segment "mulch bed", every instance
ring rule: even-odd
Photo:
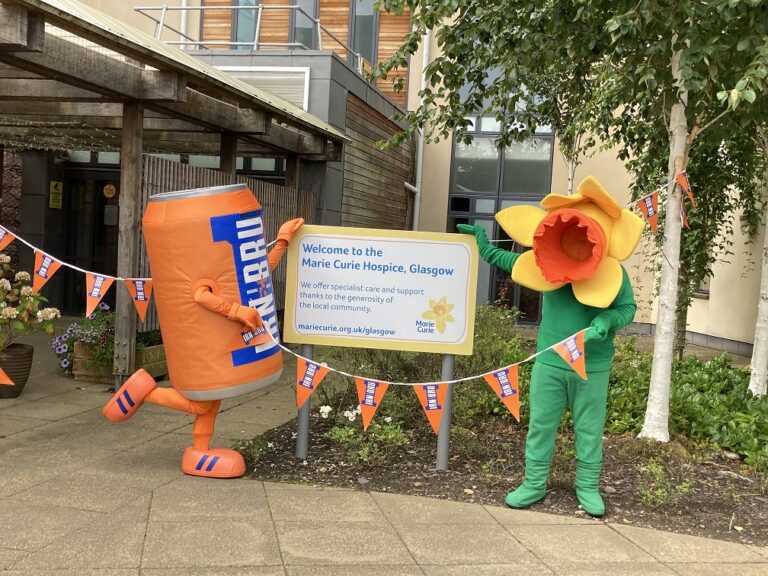
[[[736,455],[693,448],[676,443],[661,445],[628,437],[607,437],[605,441],[604,469],[601,486],[607,508],[606,521],[757,545],[768,545],[768,475],[744,472]],[[309,457],[303,463],[295,458],[294,421],[265,433],[254,442],[255,450],[244,449],[250,475],[261,480],[297,482],[430,497],[502,506],[506,493],[522,481],[525,428],[513,425],[486,426],[481,435],[453,439],[451,464],[449,471],[436,471],[435,466],[436,438],[428,428],[414,432],[410,445],[389,454],[385,463],[373,466],[353,463],[345,450],[324,436],[334,423],[313,415]],[[572,486],[574,468],[572,438],[562,435],[556,449],[547,497],[530,508],[534,511],[573,516],[586,516],[580,509]],[[649,461],[656,474],[647,470]]]

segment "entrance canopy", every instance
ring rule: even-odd
[[[233,77],[75,0],[0,0],[0,144],[23,148],[119,150],[125,141],[123,103],[142,106],[143,152],[221,154],[223,167],[234,152],[249,156],[295,156],[318,161],[339,159],[345,136],[335,128],[295,106]]]

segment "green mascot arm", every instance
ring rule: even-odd
[[[500,269],[511,273],[513,267],[519,255],[519,254],[493,246],[488,239],[485,231],[481,226],[462,224],[456,225],[460,232],[466,234],[474,235],[476,239],[480,256],[488,263]]]
[[[591,322],[590,329],[585,336],[585,341],[605,341],[617,331],[626,326],[633,320],[637,308],[633,293],[631,284],[626,270],[622,266],[622,284],[618,294],[609,308],[595,317]]]

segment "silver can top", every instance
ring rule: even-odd
[[[231,185],[217,186],[166,192],[150,195],[149,202],[168,201],[214,195],[239,191],[248,189],[247,184],[232,184]]]

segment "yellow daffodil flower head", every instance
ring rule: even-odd
[[[620,262],[630,256],[640,240],[644,226],[642,218],[618,205],[594,177],[588,176],[579,185],[575,194],[569,195],[548,194],[541,202],[542,210],[533,206],[516,206],[505,209],[496,214],[496,220],[508,235],[519,244],[534,248],[522,254],[515,264],[512,273],[512,281],[539,291],[551,291],[570,282],[576,299],[583,304],[601,308],[610,306],[622,286],[622,272]]]

